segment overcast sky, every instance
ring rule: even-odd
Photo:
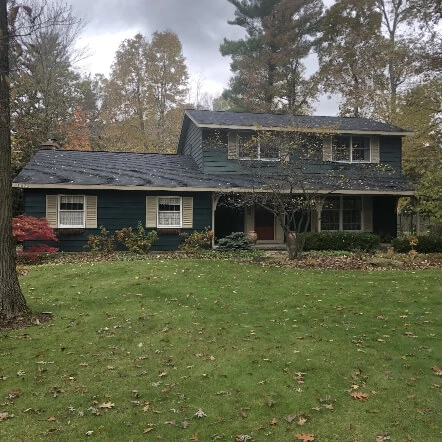
[[[233,20],[235,8],[226,0],[124,0],[67,0],[72,5],[74,14],[85,19],[85,25],[80,44],[89,46],[90,57],[82,63],[82,68],[93,73],[102,73],[107,76],[116,51],[123,40],[134,36],[138,32],[150,38],[154,31],[171,31],[177,34],[183,46],[183,52],[189,72],[194,83],[196,78],[202,79],[204,89],[213,96],[218,96],[227,85],[231,75],[229,66],[231,58],[220,56],[219,47],[224,38],[238,39],[245,35],[242,28],[227,24],[228,20]],[[336,103],[328,100],[324,97],[316,107],[316,114],[331,115],[336,114]],[[324,0],[325,5],[330,5],[334,0]],[[313,63],[311,69],[315,69]]]

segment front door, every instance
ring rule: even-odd
[[[274,240],[275,230],[274,215],[269,211],[261,207],[256,206],[255,209],[255,231],[258,236],[258,240]]]

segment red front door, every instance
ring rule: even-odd
[[[274,232],[275,228],[274,221],[274,214],[265,209],[261,207],[255,207],[255,231],[258,236],[258,240],[274,240]]]

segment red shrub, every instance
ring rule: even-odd
[[[25,241],[31,241],[56,242],[58,240],[52,227],[50,227],[46,218],[38,218],[30,216],[21,215],[13,218],[13,238],[16,244]],[[57,248],[44,243],[40,244],[35,244],[26,248],[26,250],[19,253],[32,258],[36,257],[39,255],[45,253],[54,253],[58,251],[58,248]]]

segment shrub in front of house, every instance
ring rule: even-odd
[[[328,250],[335,251],[339,250],[348,251],[369,251],[377,249],[380,243],[380,239],[379,236],[371,233],[361,232],[314,232],[310,233],[306,233],[305,238],[304,251],[324,251]]]
[[[191,233],[183,233],[179,235],[184,238],[184,243],[180,244],[179,249],[187,253],[196,253],[202,250],[206,250],[212,248],[213,231],[206,227],[203,231],[195,231]]]
[[[399,253],[407,253],[413,250],[420,253],[442,253],[442,237],[434,235],[421,235],[417,236],[403,236],[398,238],[394,238],[391,242],[391,244],[395,251]]]
[[[116,243],[115,236],[108,231],[104,226],[100,226],[100,234],[94,235],[88,235],[88,242],[84,249],[89,249],[92,253],[97,254],[102,254],[106,255],[115,252],[116,247]]]
[[[251,241],[249,237],[244,234],[244,232],[235,232],[223,238],[218,241],[218,250],[223,251],[245,250],[249,250],[251,247]]]
[[[59,249],[52,244],[58,241],[58,240],[53,229],[49,224],[46,218],[40,218],[24,215],[20,215],[13,218],[12,227],[12,234],[15,245],[23,243],[27,243],[25,249],[18,254],[31,259],[35,259],[40,256],[46,254],[51,254],[57,252]]]
[[[151,250],[152,244],[158,240],[158,235],[156,231],[152,231],[146,232],[141,222],[138,222],[137,230],[135,231],[130,227],[115,231],[115,237],[118,242],[128,251],[132,253],[139,254],[146,254]]]

